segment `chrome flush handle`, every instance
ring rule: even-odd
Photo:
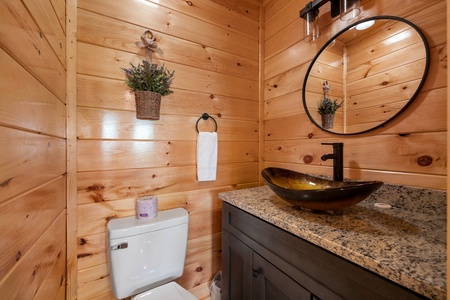
[[[128,242],[124,242],[122,243],[121,243],[114,245],[109,248],[112,250],[117,250],[124,249],[128,248]]]

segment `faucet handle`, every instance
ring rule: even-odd
[[[327,142],[323,142],[320,144],[325,145],[340,146],[344,145],[343,144],[342,142],[337,142],[331,143]]]

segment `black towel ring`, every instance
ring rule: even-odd
[[[217,132],[218,128],[218,125],[216,121],[213,117],[206,113],[203,113],[201,117],[197,120],[196,125],[196,129],[199,134],[198,125],[198,124],[201,119],[206,120],[209,118],[210,118],[214,121],[216,128],[215,132]]]

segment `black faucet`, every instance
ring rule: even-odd
[[[332,145],[333,147],[333,154],[324,154],[321,158],[324,162],[328,159],[333,159],[333,180],[336,181],[343,181],[343,143],[322,143],[322,145]]]

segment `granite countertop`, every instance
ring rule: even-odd
[[[376,192],[360,203],[344,210],[342,215],[333,215],[327,212],[315,213],[296,207],[278,197],[266,186],[219,193],[219,198],[251,214],[333,253],[431,299],[446,299],[446,192],[442,191],[391,185],[385,184]],[[390,209],[376,208],[374,203],[386,203],[392,205]]]

